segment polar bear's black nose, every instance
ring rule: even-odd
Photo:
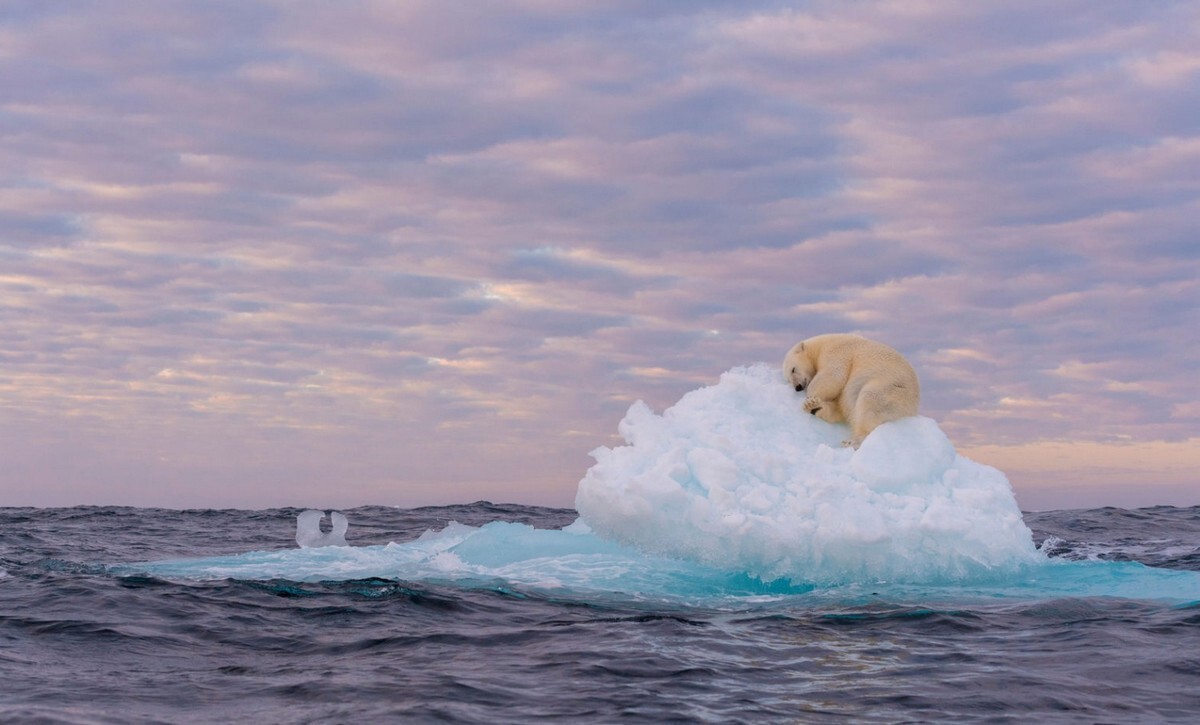
[[[798,392],[800,392],[804,390],[804,384],[797,384],[794,389]]]

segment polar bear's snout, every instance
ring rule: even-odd
[[[785,359],[783,369],[785,380],[793,387],[796,392],[803,392],[808,388],[816,373],[815,366],[811,364],[805,359],[801,359],[795,355],[796,351],[801,348],[802,343],[798,343]]]

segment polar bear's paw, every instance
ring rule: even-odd
[[[824,401],[821,398],[809,397],[804,401],[803,409],[807,412],[815,416],[825,405]]]

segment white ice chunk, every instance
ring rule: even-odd
[[[1013,569],[1041,560],[1003,473],[960,456],[935,421],[920,416],[880,425],[856,450],[840,446],[850,431],[803,412],[803,397],[785,383],[774,366],[761,364],[727,371],[716,385],[692,391],[659,416],[639,400],[617,428],[629,445],[594,450],[595,463],[579,484],[575,505],[583,520],[598,536],[653,554],[669,556],[770,579],[825,583],[853,581],[939,581]]]
[[[330,532],[322,532],[320,524],[326,513],[318,510],[306,510],[297,516],[296,542],[302,548],[310,548],[332,546],[348,546],[345,537],[348,527],[348,518],[337,511],[330,512],[331,528]]]
[[[854,476],[876,491],[901,490],[915,484],[928,484],[939,480],[954,463],[957,454],[953,445],[933,420],[917,416],[882,424],[866,438],[850,460],[850,469]]]

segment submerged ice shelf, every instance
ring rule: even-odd
[[[1106,596],[1180,603],[1200,601],[1200,573],[1152,568],[1129,562],[1077,561],[1043,558],[1014,569],[962,578],[922,581],[849,580],[845,582],[817,584],[798,579],[763,580],[743,572],[682,559],[658,556],[598,537],[580,522],[561,530],[538,529],[519,523],[493,522],[477,528],[453,523],[440,531],[430,531],[416,540],[379,546],[296,548],[213,557],[169,560],[112,566],[109,571],[118,575],[145,574],[172,580],[285,580],[303,582],[340,581],[375,578],[474,588],[503,589],[588,602],[651,602],[737,607],[777,601],[845,602],[877,597],[896,602],[1028,599]]]
[[[878,595],[893,599],[1030,598],[1077,596],[1111,596],[1185,602],[1200,600],[1200,573],[1149,568],[1133,563],[1073,562],[1051,559],[1036,549],[1003,473],[960,456],[933,420],[917,417],[882,425],[856,451],[838,446],[846,431],[803,413],[801,400],[770,366],[759,365],[727,371],[716,385],[692,391],[660,416],[640,402],[631,407],[619,428],[628,445],[594,450],[596,462],[579,484],[576,505],[581,519],[563,530],[545,530],[499,521],[476,527],[453,524],[408,542],[366,547],[345,546],[345,518],[331,534],[319,533],[320,512],[302,513],[296,540],[305,548],[114,566],[111,571],[188,579],[285,579],[297,581],[345,580],[375,577],[465,586],[504,587],[591,600],[609,598],[724,603],[801,595],[818,600]]]

